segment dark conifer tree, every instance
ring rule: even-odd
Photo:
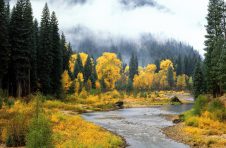
[[[186,56],[185,56],[183,61],[184,65],[184,74],[188,75],[186,76],[191,76],[189,65],[188,57]]]
[[[156,60],[154,63],[156,66],[157,67],[156,72],[158,73],[160,70],[160,60]]]
[[[7,24],[8,27],[10,23],[10,6],[9,1],[5,6],[5,12]]]
[[[10,43],[12,51],[11,57],[12,59],[12,71],[13,75],[11,75],[15,78],[10,78],[14,80],[14,82],[13,80],[14,85],[12,85],[14,91],[14,95],[18,96],[18,97],[26,95],[30,93],[30,56],[32,45],[32,31],[33,23],[32,10],[31,5],[29,0],[19,0],[17,3],[15,8],[13,9],[12,16],[10,24]]]
[[[138,75],[138,61],[137,56],[136,56],[133,54],[132,54],[129,65],[129,79],[133,82],[134,77],[137,73]]]
[[[9,58],[10,54],[9,54],[10,52],[8,38],[8,30],[7,26],[8,24],[7,20],[7,16],[5,12],[5,5],[4,0],[0,0],[0,31],[1,29],[0,37],[0,89],[2,89],[2,82],[3,78],[6,74],[8,72],[8,68],[10,57]]]
[[[224,47],[223,47],[220,59],[218,66],[219,66],[219,75],[220,85],[222,89],[222,94],[224,90],[225,92],[226,90],[226,44],[224,44]]]
[[[31,50],[31,77],[30,75],[31,79],[31,90],[32,92],[36,91],[38,86],[37,85],[38,78],[37,75],[37,55],[39,44],[39,31],[38,22],[35,18],[33,25],[33,48]]]
[[[61,89],[61,75],[63,72],[63,54],[61,49],[60,48],[60,37],[59,33],[58,22],[54,11],[51,16],[50,29],[51,27],[51,38],[52,48],[51,50],[53,58],[53,62],[51,72],[51,83],[53,91],[53,92],[51,93],[56,94],[59,96]]]
[[[50,73],[51,75],[51,69],[53,62],[52,58],[52,54],[51,49],[52,49],[51,42],[50,29],[51,31],[50,24],[50,14],[49,9],[47,4],[46,4],[43,10],[42,15],[40,30],[40,41],[38,53],[38,73],[39,81],[41,85],[41,90],[44,94],[48,94],[51,93],[51,78]]]
[[[184,74],[184,70],[183,59],[181,55],[179,55],[177,60],[177,64],[176,69],[177,75],[179,75]]]
[[[72,48],[70,43],[69,43],[67,48],[66,44],[67,44],[66,42],[65,35],[62,33],[60,41],[60,47],[62,51],[63,55],[63,71],[68,70],[69,70],[69,61],[71,57],[72,53]]]
[[[170,89],[173,89],[174,85],[175,85],[174,74],[173,68],[170,66],[168,70],[167,77],[168,82]]]
[[[208,90],[212,92],[213,96],[216,97],[220,92],[220,88],[218,80],[218,73],[219,67],[217,67],[220,56],[221,50],[223,46],[223,27],[222,29],[223,24],[222,19],[223,21],[224,5],[224,1],[222,0],[210,0],[209,2],[207,20],[208,23],[206,27],[207,32],[205,44],[206,46],[205,64]]]
[[[96,87],[96,82],[98,78],[95,66],[95,64],[92,64],[92,73],[91,77],[92,87],[94,90]]]
[[[24,28],[24,38],[23,38],[25,42],[24,45],[24,49],[26,49],[27,63],[26,63],[28,67],[27,68],[25,73],[27,78],[26,78],[24,86],[25,91],[26,91],[24,95],[26,95],[30,94],[31,90],[31,63],[35,63],[37,61],[34,59],[32,59],[32,56],[34,56],[36,53],[34,51],[33,36],[33,29],[34,25],[33,24],[32,7],[30,1],[31,0],[24,0],[24,8],[23,12]],[[35,54],[33,55],[31,54]]]
[[[74,70],[73,74],[74,78],[77,78],[78,73],[83,73],[83,67],[82,60],[79,53],[78,55],[77,53],[77,58],[75,64]]]
[[[96,82],[98,78],[96,70],[96,63],[93,57],[91,57],[92,61],[91,63],[92,69],[91,75],[90,79],[92,84],[92,88],[95,89],[96,87]]]
[[[200,94],[204,93],[205,89],[204,76],[201,66],[202,65],[198,62],[196,65],[194,72],[193,79],[193,92],[196,99]]]
[[[89,79],[91,79],[93,69],[92,71],[92,61],[89,55],[87,58],[87,59],[86,63],[84,67],[84,73],[83,71],[84,80],[85,84]]]

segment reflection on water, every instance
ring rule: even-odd
[[[84,118],[99,125],[124,137],[129,145],[130,148],[186,148],[189,147],[183,144],[178,143],[168,138],[161,132],[161,128],[173,125],[171,121],[167,121],[165,118],[160,115],[165,114],[179,114],[192,108],[192,104],[187,104],[185,105],[177,105],[179,106],[168,105],[160,107],[146,108],[136,108],[126,109],[108,112],[100,112],[83,114]]]

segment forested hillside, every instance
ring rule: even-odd
[[[133,53],[137,55],[140,66],[144,66],[150,63],[158,63],[164,59],[171,59],[175,63],[178,73],[180,74],[184,73],[191,76],[194,69],[196,62],[201,60],[199,53],[191,46],[182,42],[171,39],[165,41],[161,41],[150,34],[145,34],[141,35],[138,39],[131,39],[119,37],[113,37],[109,34],[102,35],[108,37],[100,37],[87,28],[82,26],[79,26],[73,30],[72,30],[71,34],[73,34],[73,49],[77,52],[83,52],[87,53],[91,55],[95,58],[99,57],[103,52],[113,52],[122,57],[124,63],[129,64],[129,58]]]

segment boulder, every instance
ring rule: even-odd
[[[178,124],[179,123],[183,121],[180,119],[174,119],[173,122],[174,124]]]
[[[123,101],[119,101],[115,103],[115,106],[118,108],[122,109],[124,104],[124,102]]]
[[[182,104],[182,103],[178,97],[176,96],[175,96],[170,99],[171,103],[177,103]]]

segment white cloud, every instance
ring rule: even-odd
[[[207,8],[208,0],[160,0],[156,1],[162,6],[165,6],[170,12],[158,10],[158,9],[148,6],[138,7],[134,9],[126,9],[120,4],[119,0],[89,0],[84,4],[74,4],[67,2],[64,0],[31,0],[33,6],[34,12],[34,16],[40,20],[40,16],[44,5],[46,1],[48,2],[50,9],[56,11],[59,21],[60,26],[62,30],[66,32],[72,28],[78,25],[83,25],[95,32],[105,32],[110,33],[116,36],[135,37],[139,36],[142,33],[151,33],[159,37],[164,38],[174,38],[188,43],[198,50],[203,54],[205,29],[204,25],[206,24],[205,17],[207,13]]]

